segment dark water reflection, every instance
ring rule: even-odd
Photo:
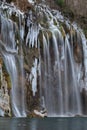
[[[31,118],[33,119],[27,118],[0,118],[0,130],[87,130],[87,118],[47,118],[41,119]]]

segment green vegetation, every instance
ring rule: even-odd
[[[63,7],[64,3],[64,0],[56,0],[56,3],[61,7]]]

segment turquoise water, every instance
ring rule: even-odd
[[[85,118],[81,118],[77,117],[75,118],[47,118],[41,119],[31,118],[33,119],[27,118],[0,118],[0,130],[87,130],[87,118],[83,117]]]

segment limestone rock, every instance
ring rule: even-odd
[[[5,76],[3,76],[2,65],[1,63],[0,66],[0,89],[1,87],[0,92],[0,116],[10,116],[11,115],[10,102],[10,98],[8,92],[8,87],[6,79],[5,81]]]

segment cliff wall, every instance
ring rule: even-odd
[[[74,11],[73,12],[79,15],[87,17],[87,0],[65,0],[66,5],[70,8],[72,8],[70,9]]]

